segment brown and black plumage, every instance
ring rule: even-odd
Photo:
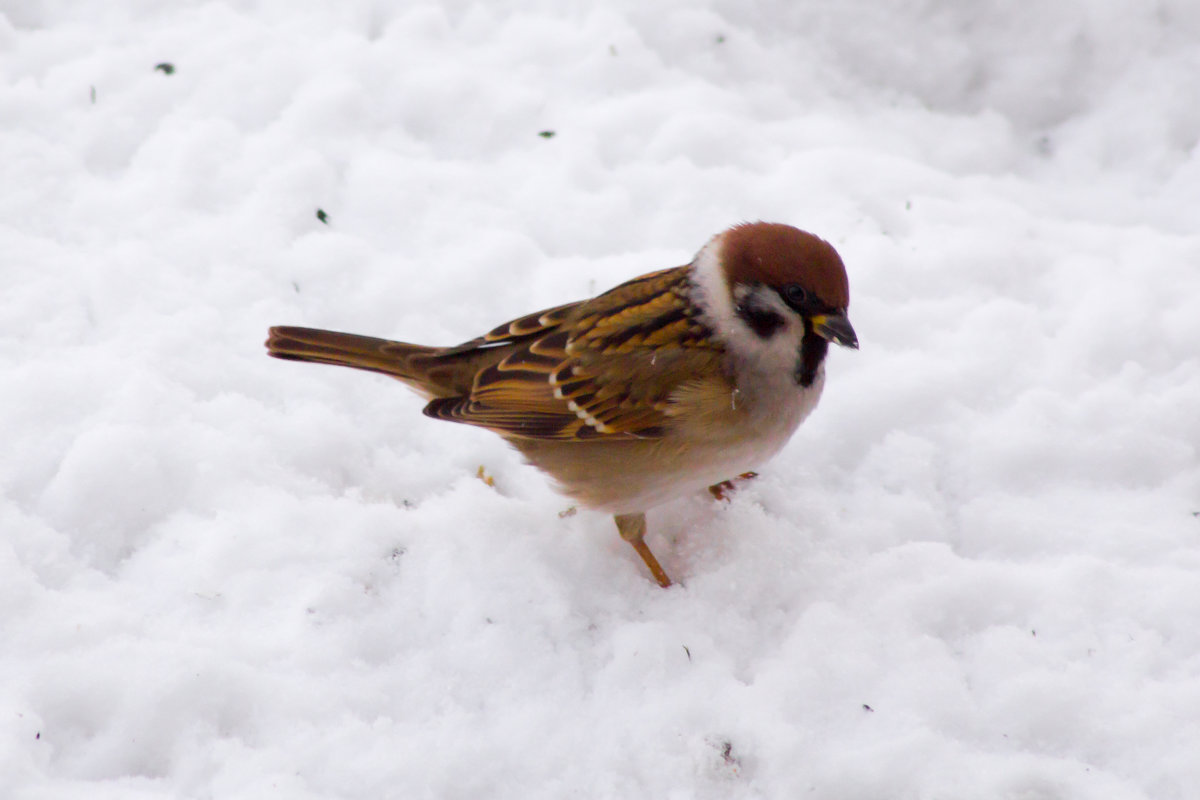
[[[501,435],[583,505],[613,513],[622,536],[632,543],[662,586],[671,582],[644,542],[646,508],[753,468],[780,448],[820,397],[827,341],[858,346],[845,314],[848,297],[842,263],[828,243],[789,226],[758,223],[734,228],[714,238],[689,265],[642,275],[588,300],[563,305],[512,320],[475,339],[450,347],[433,347],[302,327],[272,327],[266,344],[271,357],[338,365],[382,373],[405,383],[429,400],[423,412],[430,417],[482,427]]]

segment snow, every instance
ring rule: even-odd
[[[1038,6],[1000,2],[552,2],[40,2],[9,0],[0,8],[0,760],[6,798],[780,798],[1195,798],[1200,778],[1200,131],[1200,6],[1190,0],[1070,0]],[[267,360],[261,347],[268,324],[303,324],[432,343],[454,344],[524,312],[583,297],[645,271],[684,263],[714,232],[751,218],[792,223],[832,240],[848,265],[860,352],[833,351],[824,400],[787,448],[724,506],[701,496],[652,511],[649,543],[680,585],[661,591],[603,514],[576,512],[494,435],[423,418],[420,399],[380,376]]]

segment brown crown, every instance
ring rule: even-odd
[[[739,283],[759,282],[774,287],[796,282],[833,308],[846,309],[849,302],[848,280],[842,260],[832,245],[818,237],[788,225],[776,223],[752,222],[736,226],[723,233],[722,261],[731,287]]]

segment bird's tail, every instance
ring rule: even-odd
[[[265,343],[270,356],[281,359],[337,365],[381,373],[405,382],[419,391],[430,395],[430,387],[424,386],[423,372],[412,363],[414,358],[433,355],[439,349],[377,338],[318,329],[287,326],[278,326],[269,328],[269,337]]]

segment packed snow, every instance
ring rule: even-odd
[[[1192,0],[1062,0],[1056,3],[731,0],[572,2],[7,0],[0,5],[0,789],[5,798],[875,798],[1193,800],[1200,789],[1200,6]],[[756,218],[793,224],[833,241],[848,266],[859,352],[834,349],[822,403],[781,454],[723,504],[702,494],[652,511],[649,543],[679,585],[660,590],[606,516],[572,506],[494,434],[423,418],[421,399],[383,376],[266,359],[262,345],[269,324],[302,324],[433,344],[456,344],[520,314],[587,296],[650,270],[683,264],[715,232]]]

